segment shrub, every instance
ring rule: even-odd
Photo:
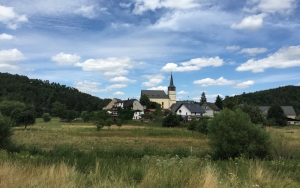
[[[170,113],[164,118],[164,120],[162,122],[162,126],[165,127],[171,127],[178,126],[180,123],[179,117],[177,115]]]
[[[286,126],[287,124],[287,122],[286,117],[282,108],[277,104],[273,104],[269,109],[268,111],[267,118],[268,119],[274,119],[276,124],[276,125],[281,126]]]
[[[102,120],[98,120],[100,121],[95,122],[97,129],[97,131],[99,131],[105,126],[105,122]]]
[[[263,158],[269,154],[270,144],[269,134],[261,126],[251,123],[250,117],[239,109],[232,111],[228,109],[224,109],[209,122],[208,127],[208,135],[210,140],[209,143],[211,147],[213,154],[215,158],[224,159],[240,157],[242,154],[250,158],[256,158],[254,157]]]
[[[204,134],[208,134],[208,127],[207,129],[208,125],[208,121],[210,118],[206,116],[204,116],[200,118],[199,122],[196,127],[196,131],[197,131]]]
[[[8,148],[11,144],[11,137],[12,133],[11,129],[13,124],[11,120],[7,117],[3,116],[0,112],[0,148],[4,148],[4,149]]]
[[[106,126],[108,126],[108,129],[113,123],[112,119],[106,119],[104,123],[105,123]]]
[[[196,130],[197,124],[198,122],[194,119],[192,119],[192,120],[188,122],[188,127],[187,127],[189,131],[190,129],[192,132]]]
[[[42,117],[44,121],[45,122],[49,122],[51,119],[51,117],[49,113],[44,113]]]
[[[116,123],[116,124],[120,129],[122,125],[122,121],[121,120],[117,120]]]

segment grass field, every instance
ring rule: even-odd
[[[207,136],[200,133],[187,131],[186,128],[163,128],[147,123],[130,122],[120,128],[113,126],[97,131],[95,125],[80,122],[70,123],[63,123],[54,118],[49,122],[45,123],[38,118],[36,124],[27,128],[14,128],[13,142],[19,147],[18,152],[9,153],[0,149],[0,187],[161,187],[166,188],[171,187],[276,187],[300,187],[300,128],[293,126],[289,126],[282,128],[267,128],[271,135],[272,141],[272,155],[269,159],[261,160],[250,160],[242,157],[234,160],[217,161],[211,160],[209,153],[208,140]]]

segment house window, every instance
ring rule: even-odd
[[[181,113],[181,110],[179,110],[179,113]]]
[[[162,108],[164,108],[164,102],[162,102]]]

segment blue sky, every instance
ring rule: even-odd
[[[288,85],[300,85],[300,2],[296,0],[176,0],[63,0],[0,0],[0,72],[6,72],[59,83],[102,98],[139,98],[141,89],[167,89],[172,71],[177,92],[177,100],[192,100],[199,101],[202,92],[204,91],[209,101],[215,101],[217,94],[222,97],[263,90]]]

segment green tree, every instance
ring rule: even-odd
[[[90,115],[87,111],[83,111],[81,114],[81,117],[84,122],[88,122],[90,119]]]
[[[66,104],[64,104],[60,102],[54,102],[52,105],[52,110],[51,108],[52,116],[58,117],[62,119],[65,119],[67,114],[67,108]]]
[[[15,126],[20,126],[24,125],[26,130],[28,125],[33,125],[35,123],[36,115],[33,107],[29,106],[25,106],[25,108],[19,108],[15,109],[12,111],[10,116],[11,120],[15,123]]]
[[[140,104],[144,106],[147,106],[148,107],[150,103],[150,100],[147,95],[143,94],[140,99]]]
[[[248,114],[250,118],[252,123],[257,124],[261,124],[265,125],[266,124],[266,120],[264,115],[263,115],[260,110],[257,106],[253,106],[246,104],[244,104],[237,107],[238,108],[239,108],[244,112]]]
[[[0,112],[0,148],[7,149],[11,144],[11,137],[12,133],[11,129],[13,124],[10,118],[3,116]]]
[[[95,122],[97,130],[98,131],[100,131],[105,125],[105,124],[104,120],[100,119],[99,121]]]
[[[206,96],[204,90],[201,95],[200,102],[200,106],[201,106],[206,102],[207,102]]]
[[[267,115],[267,119],[274,119],[276,124],[276,125],[281,126],[286,126],[287,124],[287,122],[286,117],[282,108],[277,104],[273,104],[269,109]]]
[[[216,96],[215,105],[221,109],[223,109],[223,100],[218,94],[217,98]]]
[[[174,127],[179,125],[180,124],[180,120],[178,116],[176,114],[170,113],[163,119],[162,126],[165,127]]]
[[[66,118],[68,122],[70,122],[76,118],[78,117],[78,112],[74,110],[67,110],[66,113],[66,117],[64,118]]]
[[[44,121],[44,122],[48,122],[51,121],[51,115],[48,113],[44,113],[42,117]]]
[[[187,129],[193,131],[191,132],[196,131],[197,124],[198,122],[194,119],[192,119],[192,120],[188,122],[188,126]]]
[[[252,124],[250,118],[247,114],[243,112],[239,109],[235,109],[234,111],[228,109],[224,109],[211,120],[209,121],[208,128],[209,144],[211,147],[214,157],[218,159],[224,159],[240,157],[241,155],[245,155],[250,158],[265,158],[269,153],[270,143],[269,138],[269,134],[259,125]]]
[[[197,131],[204,134],[208,134],[208,127],[207,129],[208,125],[208,120],[211,118],[207,116],[202,116],[199,120],[199,121],[196,127],[196,131]]]
[[[106,125],[109,129],[110,127],[113,123],[112,119],[108,118],[110,119],[106,119],[104,123],[105,123],[105,127]]]
[[[9,101],[5,100],[0,102],[0,112],[5,116],[10,117],[13,110],[18,109],[23,109],[27,106],[22,102],[16,101]]]
[[[116,123],[116,124],[119,128],[120,129],[122,125],[122,121],[121,120],[117,120]]]

